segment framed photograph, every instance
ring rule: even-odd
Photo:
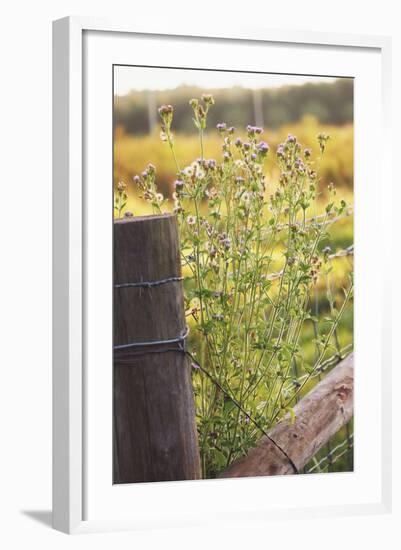
[[[390,43],[387,38],[267,31],[209,32],[150,29],[84,18],[67,18],[54,22],[53,91],[54,100],[53,239],[54,312],[53,331],[53,507],[54,527],[68,533],[106,530],[202,524],[212,521],[246,521],[320,514],[386,513],[390,508],[390,373],[384,293],[386,278],[376,255],[388,230],[384,206],[391,193],[385,138],[387,132]]]

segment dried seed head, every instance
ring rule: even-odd
[[[175,180],[173,185],[176,190],[181,190],[183,188],[184,184],[183,180],[179,179],[178,179],[176,180]]]
[[[172,115],[174,111],[173,107],[170,105],[161,105],[163,106],[159,107],[158,111],[161,117],[164,118],[164,117]]]

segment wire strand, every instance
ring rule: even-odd
[[[174,282],[178,282],[183,280],[183,276],[174,276],[158,280],[150,281],[130,282],[122,283],[118,283],[113,286],[117,289],[124,288],[150,288]]]
[[[162,345],[166,345],[176,343],[183,343],[187,337],[189,333],[189,328],[187,325],[185,330],[182,334],[177,337],[166,339],[155,340],[145,341],[132,342],[125,344],[120,344],[113,347],[114,350],[119,350],[132,348],[137,347],[158,346]]]

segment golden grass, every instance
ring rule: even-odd
[[[346,187],[352,190],[353,178],[353,126],[349,125],[341,127],[320,125],[315,118],[308,116],[298,123],[285,126],[276,131],[266,131],[261,138],[268,142],[271,148],[266,166],[269,179],[274,180],[277,175],[275,168],[274,152],[278,144],[284,140],[288,133],[295,134],[304,147],[311,148],[315,156],[319,155],[316,134],[323,131],[331,135],[331,139],[328,144],[327,153],[324,157],[319,168],[320,175],[326,183],[332,181],[339,187]],[[157,167],[157,182],[161,192],[165,194],[171,193],[171,186],[176,174],[176,169],[168,145],[161,141],[158,134],[143,136],[134,136],[120,131],[116,133],[114,145],[114,182],[124,181],[132,191],[132,177],[136,174],[141,173],[149,162]],[[175,142],[176,155],[182,168],[188,165],[194,160],[200,156],[199,141],[194,129],[194,135],[175,135]],[[212,128],[206,135],[204,141],[205,158],[214,158],[220,162],[222,155],[221,150],[222,138]]]

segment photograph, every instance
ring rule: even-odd
[[[353,471],[353,408],[354,112],[354,78],[346,77],[145,66],[113,65],[113,174],[110,183],[110,222],[113,234],[113,360],[113,484],[287,475],[329,474]]]

